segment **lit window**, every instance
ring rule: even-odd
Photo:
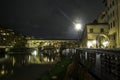
[[[3,30],[0,30],[0,32],[3,32]]]
[[[6,34],[9,35],[9,33]]]
[[[6,35],[6,33],[2,33],[2,35]]]

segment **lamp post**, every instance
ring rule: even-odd
[[[80,46],[80,35],[79,34],[82,27],[82,25],[78,23],[79,24],[75,24],[75,29],[78,33],[78,49]]]

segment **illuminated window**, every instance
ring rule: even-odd
[[[2,33],[2,35],[6,35],[6,33]]]
[[[0,32],[3,32],[3,30],[0,30]]]
[[[9,33],[6,33],[6,35],[9,35]]]

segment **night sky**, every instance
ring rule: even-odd
[[[104,6],[103,5],[102,0],[0,0],[0,24],[12,29],[23,34],[23,35],[27,35],[34,36],[38,38],[53,39],[75,39],[77,36],[77,32],[75,31],[73,23],[82,23],[83,27],[82,25],[83,28],[85,24],[93,21],[100,13],[103,9]]]

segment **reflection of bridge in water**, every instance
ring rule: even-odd
[[[26,65],[33,64],[50,64],[56,62],[56,61],[58,58],[59,57],[55,56],[56,60],[55,58],[54,61],[52,56],[50,60],[49,56],[44,55],[44,54],[37,49],[33,48],[14,48],[10,49],[10,50],[9,52],[5,52],[3,48],[0,50],[1,51],[3,52],[0,52],[1,57],[0,58],[0,77],[7,74],[12,74],[14,70],[14,68],[19,67]]]
[[[119,80],[120,78],[120,50],[116,49],[115,51],[115,49],[111,50],[112,49],[105,49],[107,50],[103,49],[78,49],[76,53],[80,55],[80,61],[79,61],[82,66],[88,70],[88,72],[96,78],[96,80]],[[41,54],[43,55],[37,54],[39,55],[36,55],[37,53],[35,49],[26,49],[24,50],[22,51],[24,52],[19,52],[14,54],[13,52],[9,52],[6,57],[7,58],[1,59],[0,60],[0,76],[1,76],[8,73],[8,74],[12,74],[14,72],[14,68],[17,67],[26,65],[31,64],[36,64],[53,63],[55,60],[57,63],[57,59],[60,58],[56,55],[55,54],[56,59],[54,59],[52,58],[50,62],[50,58],[48,56]]]

